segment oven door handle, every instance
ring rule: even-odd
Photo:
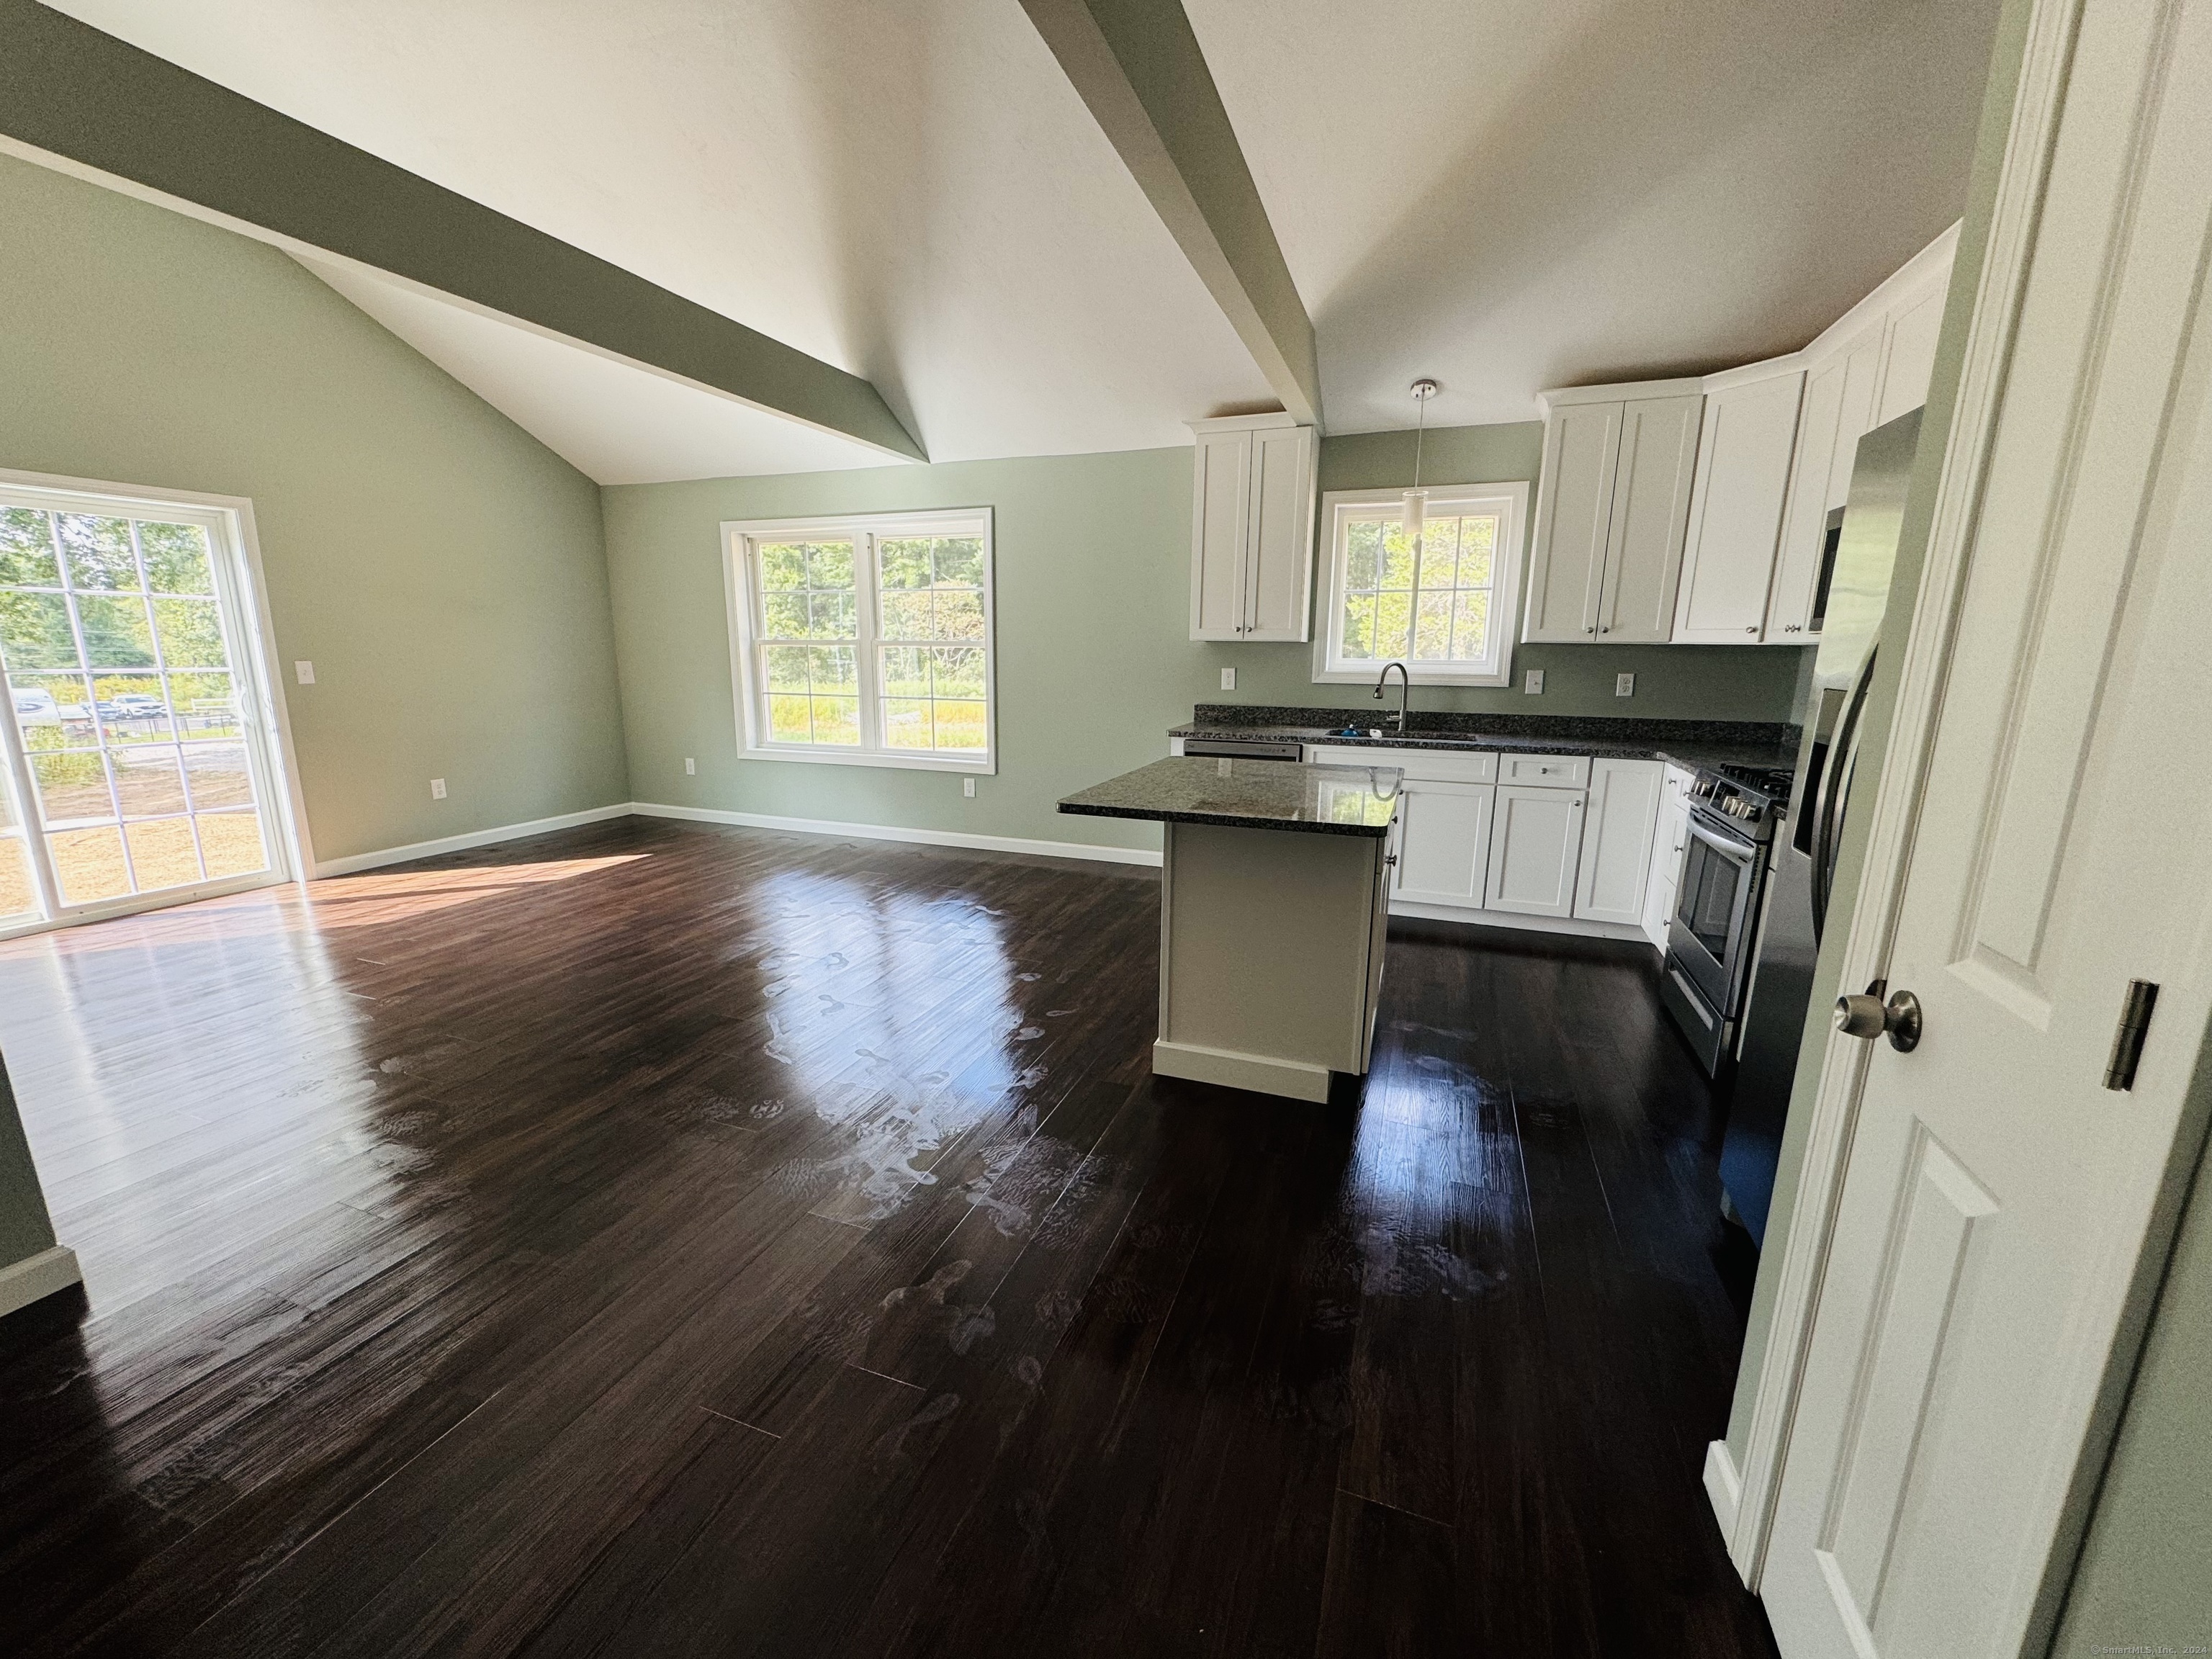
[[[1756,858],[1755,848],[1709,828],[1692,817],[1688,823],[1689,833],[1740,867],[1748,870]]]

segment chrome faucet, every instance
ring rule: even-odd
[[[1404,664],[1395,660],[1384,665],[1372,694],[1375,700],[1382,701],[1389,673],[1395,669],[1400,673],[1401,679],[1401,696],[1392,730],[1395,735],[1403,736],[1406,729],[1410,688],[1410,676]]]

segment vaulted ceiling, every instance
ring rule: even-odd
[[[373,6],[277,0],[54,0],[58,9],[872,382],[934,460],[1143,447],[1186,441],[1185,420],[1273,404],[1269,385],[1016,0],[381,0]],[[1996,0],[1185,0],[1188,14],[1316,334],[1328,430],[1410,426],[1409,380],[1440,380],[1431,423],[1528,419],[1543,386],[1718,368],[1799,346],[1958,216]],[[605,483],[884,464],[884,455],[359,269],[310,263],[350,299]]]

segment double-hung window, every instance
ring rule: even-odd
[[[1509,681],[1528,485],[1513,483],[1429,488],[1424,520],[1416,532],[1407,529],[1403,490],[1332,491],[1322,497],[1322,534],[1327,556],[1322,628],[1316,644],[1316,682],[1370,680],[1391,660],[1403,662],[1413,683],[1501,686]]]
[[[730,523],[723,526],[743,750],[758,757],[984,772],[995,770],[991,514],[985,510]]]

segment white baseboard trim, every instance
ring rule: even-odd
[[[1331,1073],[1325,1066],[1161,1039],[1155,1042],[1151,1056],[1154,1073],[1316,1103],[1324,1103],[1328,1099]]]
[[[0,1270],[0,1316],[5,1316],[51,1294],[82,1282],[82,1272],[74,1251],[58,1244]]]
[[[1023,854],[1064,859],[1159,867],[1163,854],[1156,850],[800,817],[637,801],[626,809],[643,816],[846,838],[875,840]]]
[[[1723,1540],[1733,1544],[1741,1504],[1741,1480],[1732,1455],[1724,1440],[1710,1442],[1704,1467],[1703,1484]]]
[[[1393,900],[1389,909],[1391,915],[1456,922],[1477,927],[1546,933],[1652,944],[1650,937],[1638,926],[1573,918],[1561,918],[1441,905],[1403,900]]]
[[[316,878],[325,878],[502,842],[631,815],[637,809],[625,802],[416,843],[318,862],[313,872]]]

